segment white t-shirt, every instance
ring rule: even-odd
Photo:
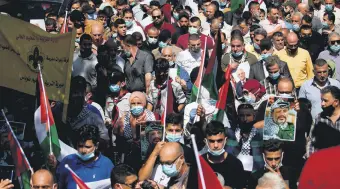
[[[196,67],[200,66],[201,62],[201,55],[203,52],[203,50],[200,51],[202,52],[196,53],[191,53],[188,48],[184,51],[182,51],[178,53],[176,60],[176,64],[184,69],[190,76],[191,71]]]
[[[132,24],[131,28],[127,28],[127,29],[126,33],[130,35],[131,35],[135,32],[139,32],[143,37],[143,41],[144,41],[146,40],[145,35],[143,29],[139,26],[137,25],[135,21],[133,21],[133,26]]]

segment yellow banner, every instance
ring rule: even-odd
[[[9,88],[32,95],[36,95],[36,85],[38,70],[38,64],[40,64],[47,94],[50,99],[63,102],[64,104],[68,104],[68,99],[73,59],[75,32],[59,35],[47,33],[38,27],[31,24],[15,18],[3,15],[0,15],[0,86]]]

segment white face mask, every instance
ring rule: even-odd
[[[283,164],[282,163],[284,152],[282,152],[281,157],[280,163],[274,168],[272,166],[271,168],[275,170],[280,169],[278,168],[282,167]],[[270,167],[267,163],[264,152],[263,155],[263,159],[265,163],[265,168],[268,167]]]

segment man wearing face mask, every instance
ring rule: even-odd
[[[176,44],[178,39],[180,36],[188,33],[189,23],[189,16],[186,12],[182,11],[184,12],[179,13],[177,23],[176,31],[172,36],[172,44]]]
[[[276,91],[278,82],[280,78],[284,78],[285,77],[291,79],[292,79],[287,65],[286,63],[281,61],[275,54],[274,56],[268,57],[265,63],[265,68],[268,73],[268,76],[262,81],[261,82],[265,88],[266,89],[266,93],[267,95],[271,94],[272,95],[276,95]]]
[[[261,55],[261,51],[260,44],[263,39],[267,38],[267,34],[266,30],[262,28],[259,28],[254,31],[254,33],[253,44],[249,44],[245,46],[245,49],[249,52],[256,56],[257,59],[259,59]]]
[[[323,42],[322,38],[320,34],[314,31],[312,31],[312,27],[308,25],[302,25],[300,29],[299,38],[299,47],[300,47],[308,51],[310,54],[313,63],[316,60],[320,53],[320,52],[324,50],[324,46]]]
[[[173,53],[177,54],[183,50],[175,45],[171,44],[171,35],[170,31],[166,30],[164,30],[160,32],[158,39],[158,48],[154,49],[152,52],[153,55],[156,60],[161,57],[161,52],[163,48],[170,47],[172,48]]]
[[[193,17],[191,18],[190,19],[188,33],[184,34],[179,37],[177,41],[176,46],[182,49],[182,50],[186,50],[188,47],[188,40],[190,35],[195,34],[199,35],[199,38],[201,42],[201,49],[205,48],[204,47],[205,38],[207,41],[207,49],[209,50],[213,48],[213,40],[202,33],[201,32],[202,28],[201,27],[201,20],[197,17]]]
[[[314,119],[317,115],[322,112],[321,101],[321,90],[325,87],[331,85],[340,88],[340,82],[334,79],[330,78],[328,78],[328,66],[327,62],[323,59],[317,59],[315,62],[314,67],[314,71],[315,77],[312,79],[305,82],[301,87],[300,93],[299,94],[299,98],[306,98],[311,101],[312,107],[312,108],[311,112]]]
[[[171,33],[171,34],[175,33],[175,29],[172,24],[167,23],[164,19],[164,15],[162,11],[159,9],[153,9],[151,16],[152,14],[153,23],[152,23],[145,27],[144,31],[149,31],[147,30],[151,27],[155,27],[161,31],[167,29],[165,30],[169,30]]]
[[[246,173],[246,180],[248,180],[251,173],[260,169],[263,167],[264,163],[261,157],[261,150],[260,146],[262,146],[263,140],[263,130],[261,129],[254,128],[255,120],[255,111],[251,104],[241,104],[238,108],[238,126],[234,129],[230,128],[229,127],[227,131],[228,139],[226,146],[227,146],[227,152],[235,156],[242,162],[244,169]]]
[[[137,32],[141,33],[143,37],[143,41],[145,41],[146,38],[145,37],[143,29],[139,26],[137,25],[134,19],[133,13],[131,9],[124,9],[123,12],[123,18],[125,22],[127,29],[126,33],[131,35],[132,34],[135,32]]]
[[[333,13],[327,12],[324,15],[322,25],[323,23],[322,36],[324,39],[325,46],[327,46],[327,44],[328,38],[330,33],[335,32],[339,34],[340,32],[340,26],[335,24],[335,15]]]
[[[251,19],[252,23],[259,23],[260,21],[259,17],[260,17],[260,6],[259,2],[255,1],[249,1],[248,7],[247,5],[245,6],[249,8],[248,9],[248,10],[245,9],[242,11],[246,11],[250,10],[249,11],[251,14]],[[264,8],[261,7],[263,10],[267,11],[266,7]],[[262,0],[261,3],[262,4],[266,5],[265,4]]]
[[[146,50],[144,51],[150,52],[151,55],[152,53],[152,51],[157,48],[158,48],[158,38],[160,34],[160,30],[155,27],[152,27],[147,30],[147,40],[144,41],[142,46],[141,50]]]
[[[251,189],[255,189],[258,183],[259,178],[261,178],[264,174],[268,172],[272,172],[280,175],[280,176],[285,182],[287,187],[289,186],[290,189],[296,189],[297,187],[297,180],[298,182],[297,174],[296,170],[290,166],[282,165],[282,161],[284,153],[283,150],[283,143],[280,141],[276,139],[272,139],[264,141],[263,146],[263,160],[265,161],[265,165],[263,169],[260,169],[255,172],[252,173],[249,181],[249,185],[248,188]]]
[[[256,63],[251,65],[250,68],[249,79],[255,79],[261,82],[265,79],[268,78],[269,74],[266,68],[266,65],[268,58],[271,58],[274,51],[273,48],[272,42],[269,38],[261,40],[260,45],[261,53],[260,60]],[[279,60],[277,63],[278,65],[279,73],[286,77],[291,77],[290,74],[287,64],[288,63]]]
[[[291,22],[291,18],[293,15],[295,11],[296,7],[297,6],[296,1],[289,0],[282,4],[282,5],[284,8],[282,18],[283,16],[284,21],[289,23]],[[293,29],[291,28],[290,28],[287,26],[289,29]]]
[[[86,81],[90,83],[93,89],[95,89],[97,85],[97,74],[95,68],[95,67],[98,62],[96,57],[92,52],[92,40],[91,36],[87,34],[83,34],[80,38],[80,50],[74,53],[73,60],[73,62],[72,77],[79,76],[83,76],[86,80]]]
[[[244,176],[245,175],[243,167],[242,162],[233,155],[225,151],[225,145],[227,142],[227,137],[225,133],[225,129],[223,124],[217,121],[212,121],[206,125],[206,136],[205,141],[208,148],[208,153],[203,154],[202,156],[209,164],[217,176],[222,186],[226,187],[235,188],[245,188],[246,180]]]
[[[340,49],[340,36],[338,33],[332,32],[333,33],[329,34],[328,41],[328,48],[320,53],[318,58],[321,59],[327,60],[331,60],[335,62],[338,65],[340,62],[340,53],[339,55]],[[336,79],[340,81],[340,67],[338,66],[336,66],[335,70],[336,74]]]
[[[114,167],[110,159],[101,154],[98,150],[99,142],[99,132],[97,127],[92,125],[85,125],[79,130],[79,134],[77,138],[77,153],[66,156],[60,163],[57,168],[56,174],[58,182],[58,186],[61,188],[77,189],[77,185],[72,177],[71,172],[64,166],[68,166],[85,182],[92,182],[99,181],[110,178],[110,174],[113,167]]]
[[[335,16],[335,23],[333,24],[340,26],[340,9],[336,7],[335,6],[335,1],[333,0],[326,0],[324,1],[325,5],[325,6],[324,10],[320,16],[321,16],[320,19],[322,21],[325,14],[326,13],[333,13]]]
[[[287,44],[286,49],[282,49],[281,51],[275,53],[280,59],[281,60],[287,63],[288,65],[289,70],[294,70],[294,72],[291,72],[292,77],[294,81],[294,86],[295,84],[297,95],[299,90],[299,89],[303,83],[304,82],[314,77],[313,70],[313,68],[311,58],[308,51],[298,47],[298,40],[299,42],[297,35],[292,32],[287,35]]]
[[[315,145],[313,141],[316,140],[315,135],[317,135],[317,133],[313,133],[313,130],[320,126],[325,127],[332,127],[328,130],[324,131],[323,135],[325,136],[329,135],[331,136],[335,136],[326,132],[332,132],[331,128],[337,131],[332,131],[334,132],[339,131],[338,124],[339,126],[340,121],[339,116],[340,118],[340,108],[339,104],[340,100],[340,90],[338,87],[334,86],[327,86],[321,90],[321,103],[322,109],[323,111],[316,117],[315,122],[312,127],[310,133],[310,137],[307,144],[307,157],[308,157],[312,154],[317,151],[319,147]],[[325,148],[330,147],[329,144],[325,143],[322,147]],[[334,139],[328,139],[331,141]],[[319,143],[322,141],[316,141]]]
[[[322,16],[323,18],[323,13],[325,9],[325,5],[322,4],[321,0],[313,0],[312,2],[312,6],[314,10],[314,16],[318,17],[321,21]]]

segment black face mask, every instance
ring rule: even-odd
[[[314,3],[314,5],[316,8],[320,8],[321,4],[321,2],[317,3]]]
[[[185,34],[188,33],[188,28],[190,27],[186,26],[182,26],[180,27],[181,33]]]
[[[253,122],[245,123],[239,123],[239,126],[241,130],[241,133],[248,133],[246,134],[250,133],[251,129],[252,129],[255,122],[256,121],[251,121]]]
[[[295,55],[297,52],[298,48],[287,48],[288,51],[291,55]]]
[[[333,113],[335,109],[331,104],[330,106],[324,107],[322,107],[323,111],[322,114],[326,115],[327,116],[331,116]]]
[[[87,49],[83,49],[79,52],[81,52],[81,56],[85,58],[89,57],[92,53],[92,49],[90,48],[85,48]]]

